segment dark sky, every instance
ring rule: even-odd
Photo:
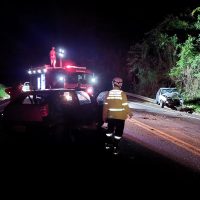
[[[103,1],[86,1],[71,0],[61,1],[57,0],[46,2],[36,0],[34,1],[7,1],[2,0],[0,8],[1,29],[0,33],[1,47],[0,83],[10,84],[13,79],[18,80],[24,77],[25,71],[28,67],[43,64],[49,64],[49,52],[52,46],[65,48],[67,52],[67,57],[77,63],[85,65],[82,63],[78,63],[80,56],[90,59],[103,52],[101,50],[107,48],[112,50],[121,49],[126,51],[131,43],[142,38],[144,33],[148,31],[159,23],[169,14],[175,14],[187,8],[197,8],[199,0],[160,0],[159,4],[156,0],[143,0]]]

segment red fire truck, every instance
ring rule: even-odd
[[[43,66],[31,68],[27,71],[30,76],[30,88],[35,90],[39,90],[55,88],[59,88],[78,89],[83,90],[87,92],[91,95],[93,95],[94,90],[94,86],[96,82],[96,79],[93,72],[85,67],[76,66],[72,65],[69,65],[61,67],[52,67],[49,65],[45,65]]]

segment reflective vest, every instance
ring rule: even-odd
[[[112,91],[111,89],[108,93],[104,102],[103,112],[103,116],[104,118],[117,119],[125,120],[126,119],[128,114],[131,114],[131,112],[128,106],[128,103],[126,93],[121,90],[120,90],[116,87],[114,87]]]

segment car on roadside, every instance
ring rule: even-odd
[[[96,100],[98,104],[99,105],[103,105],[105,100],[106,100],[106,96],[107,96],[109,91],[102,91],[97,95]]]
[[[13,131],[28,132],[34,130],[38,131],[43,130],[49,132],[64,128],[65,130],[74,129],[91,129],[95,128],[96,118],[96,108],[90,96],[86,92],[82,91],[77,91],[73,89],[51,89],[47,90],[29,91],[22,93],[17,97],[9,102],[9,103],[4,109],[2,116],[2,120],[3,126],[6,131]]]
[[[160,108],[164,108],[164,106],[171,107],[169,108],[177,109],[181,107],[182,107],[183,103],[183,99],[181,95],[178,91],[177,88],[166,88],[162,87],[164,88],[159,88],[159,89],[156,94],[155,102],[159,105],[162,107]]]

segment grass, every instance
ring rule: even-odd
[[[192,112],[200,113],[200,98],[195,98],[197,99],[188,100],[184,102],[184,105],[188,108],[192,110],[194,111]]]
[[[0,84],[0,100],[8,99],[10,97],[5,91],[6,87],[2,84]]]

